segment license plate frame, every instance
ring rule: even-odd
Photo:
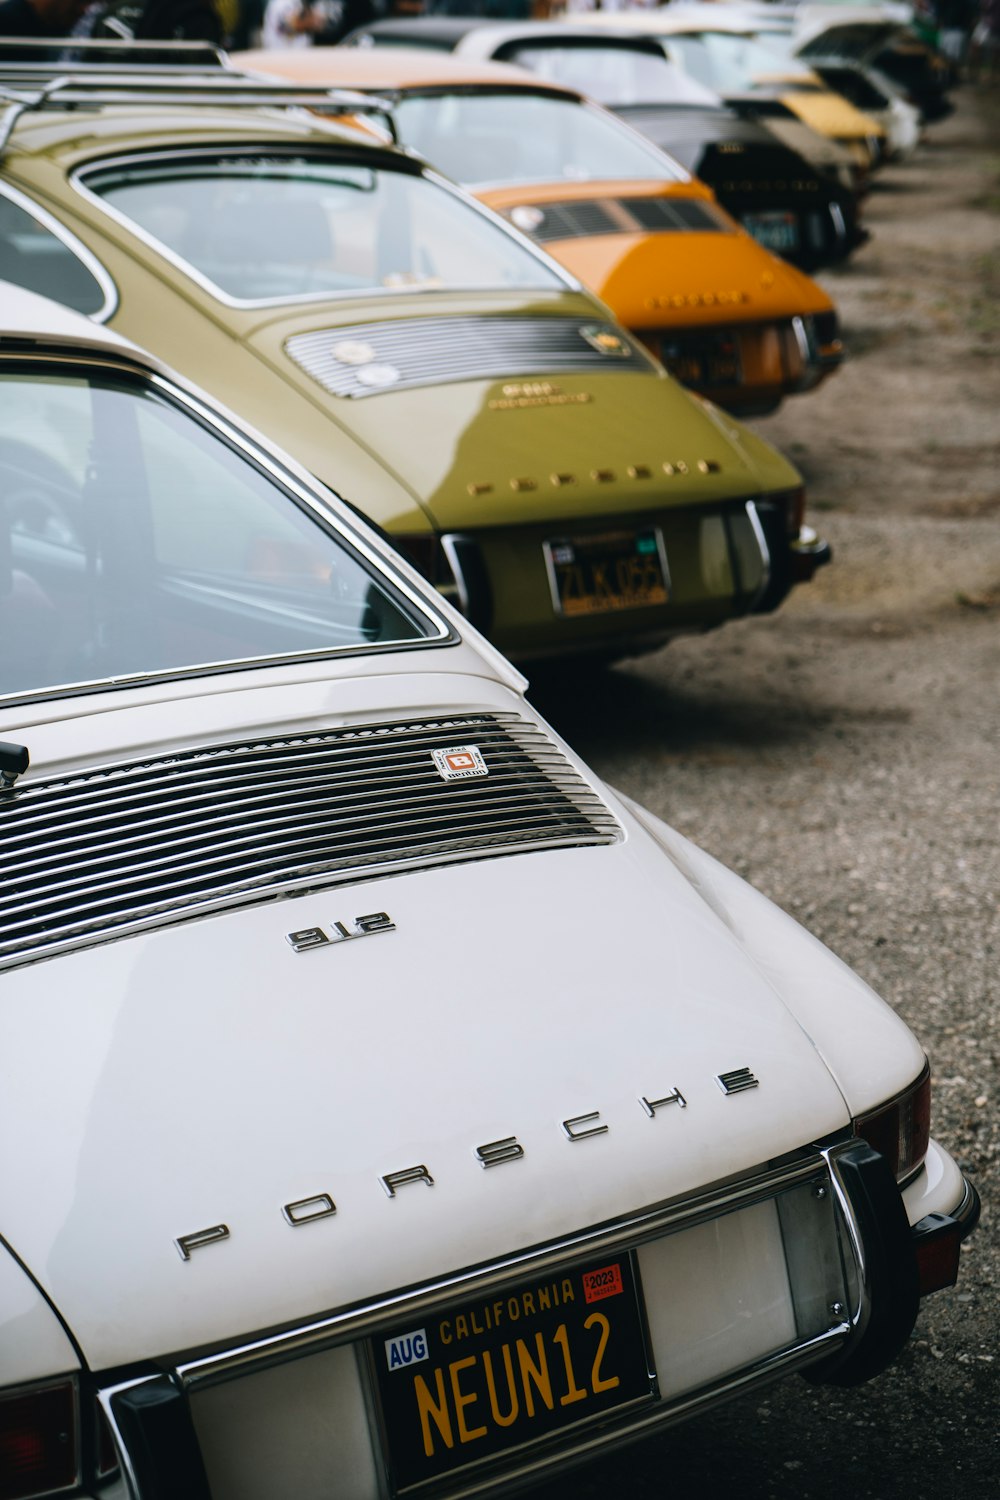
[[[584,618],[664,605],[670,601],[670,574],[661,528],[649,527],[551,538],[543,541],[543,553],[554,612],[565,618]]]
[[[494,1468],[526,1448],[532,1448],[656,1401],[659,1392],[651,1359],[638,1269],[633,1252],[625,1251],[563,1270],[540,1274],[500,1293],[485,1294],[440,1314],[420,1316],[366,1343],[366,1353],[391,1496],[409,1496],[434,1491],[471,1469]]]
[[[798,250],[801,244],[801,227],[798,215],[791,210],[770,210],[745,214],[742,221],[745,229],[763,247],[778,255],[786,254]]]

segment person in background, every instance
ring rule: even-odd
[[[350,31],[375,19],[375,7],[371,0],[268,0],[264,13],[261,44],[264,48],[298,48],[317,45],[334,45]]]
[[[971,35],[977,19],[979,8],[975,0],[937,0],[936,8],[938,23],[938,45],[941,52],[953,66],[957,73],[965,62]]]

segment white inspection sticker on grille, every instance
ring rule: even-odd
[[[433,760],[441,777],[446,780],[486,777],[490,772],[477,745],[467,745],[444,749],[436,749],[432,751]]]

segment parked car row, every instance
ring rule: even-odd
[[[930,1069],[919,1043],[885,1003],[788,917],[666,825],[601,782],[535,711],[510,656],[608,659],[775,606],[830,557],[805,520],[801,476],[730,409],[749,407],[754,339],[810,387],[839,360],[839,335],[820,291],[732,222],[710,191],[576,91],[484,63],[466,89],[438,68],[342,49],[355,71],[296,86],[213,66],[146,68],[127,47],[88,68],[0,72],[0,614],[7,646],[0,669],[0,1141],[0,1500],[244,1500],[499,1496],[792,1370],[841,1386],[873,1378],[905,1345],[923,1296],[952,1284],[980,1208],[976,1190],[931,1131]],[[535,170],[513,171],[504,109],[531,108]],[[454,165],[492,135],[500,179]]]

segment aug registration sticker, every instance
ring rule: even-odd
[[[478,747],[473,744],[445,749],[435,749],[432,753],[434,762],[441,777],[446,780],[465,779],[485,777],[489,774],[487,765]]]

